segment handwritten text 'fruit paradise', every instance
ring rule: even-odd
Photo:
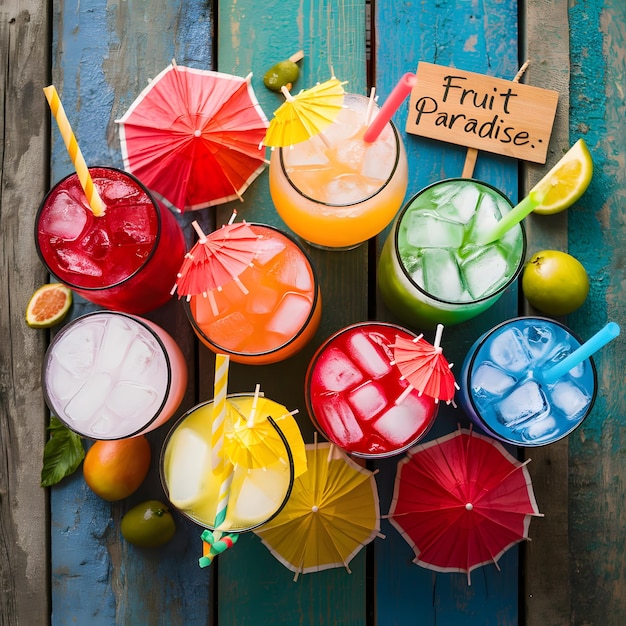
[[[557,92],[457,69],[420,62],[417,71],[417,83],[411,94],[406,131],[417,135],[538,163],[545,163],[558,100]]]

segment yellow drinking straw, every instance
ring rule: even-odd
[[[103,215],[105,211],[105,206],[94,185],[86,163],[78,145],[55,87],[52,85],[42,89],[48,101],[52,113],[57,123],[58,127],[67,149],[89,204],[94,215],[98,217]]]

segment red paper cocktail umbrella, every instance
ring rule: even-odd
[[[412,388],[417,389],[419,393],[433,398],[437,401],[442,400],[449,404],[454,404],[453,399],[455,391],[458,387],[451,370],[452,365],[445,359],[440,343],[444,325],[438,324],[434,345],[428,342],[420,335],[412,340],[397,337],[393,345],[394,351],[394,361],[393,361],[410,385],[405,393],[409,393]]]
[[[152,80],[118,122],[125,168],[136,176],[157,196],[167,204],[181,211],[202,208],[241,198],[244,191],[265,167],[265,151],[260,145],[265,135],[268,121],[257,100],[249,79],[222,73],[179,66],[173,62]]]
[[[525,465],[510,455],[498,441],[465,429],[460,429],[454,433],[412,448],[398,464],[393,498],[388,517],[391,523],[412,547],[416,555],[414,562],[426,568],[443,572],[465,572],[470,585],[470,571],[489,563],[495,564],[503,553],[517,543],[527,538],[531,517],[540,516],[533,492],[530,476]]]
[[[216,314],[213,292],[221,289],[224,285],[234,281],[245,294],[248,290],[239,279],[240,274],[250,265],[256,254],[259,237],[245,222],[234,223],[235,211],[229,223],[206,236],[195,220],[192,224],[198,234],[199,238],[190,251],[186,254],[180,269],[177,280],[172,292],[177,291],[180,298],[201,295],[209,298]]]

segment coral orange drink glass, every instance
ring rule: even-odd
[[[312,245],[324,248],[352,248],[381,232],[391,221],[402,204],[408,184],[408,171],[407,160],[402,140],[392,123],[387,124],[375,142],[367,143],[362,139],[367,127],[368,98],[353,94],[345,94],[343,108],[332,125],[323,132],[322,137],[317,136],[296,145],[274,150],[271,155],[269,171],[270,192],[277,211],[289,228]]]
[[[306,405],[313,422],[328,439],[349,453],[364,457],[385,457],[400,453],[416,443],[426,435],[438,413],[438,405],[433,398],[418,395],[418,391],[413,389],[410,393],[402,395],[409,385],[401,376],[400,369],[390,363],[393,359],[393,345],[397,336],[411,340],[417,336],[398,325],[379,322],[363,322],[345,328],[331,337],[318,349],[309,366],[305,382]]]
[[[43,387],[45,399],[52,413],[76,433],[94,439],[119,439],[145,433],[160,426],[173,416],[184,396],[188,373],[184,356],[172,337],[153,322],[120,312],[97,311],[75,319],[58,333],[46,352],[43,369]]]
[[[292,356],[308,343],[318,328],[321,316],[321,296],[316,274],[306,253],[290,236],[268,225],[248,224],[255,233],[262,236],[259,240],[256,255],[250,266],[238,276],[247,293],[234,281],[223,286],[222,290],[214,291],[216,308],[214,312],[208,298],[198,295],[184,302],[189,319],[199,339],[213,352],[229,354],[234,362],[250,364],[264,364],[277,362]]]
[[[166,303],[171,298],[171,290],[185,253],[185,243],[182,229],[171,212],[159,206],[147,190],[135,177],[115,168],[94,166],[90,171],[94,183],[106,207],[105,214],[99,217],[93,215],[76,174],[68,176],[55,185],[46,196],[38,212],[35,227],[35,237],[39,256],[46,267],[57,279],[88,300],[109,309],[138,314],[145,313]]]

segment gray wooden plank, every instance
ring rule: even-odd
[[[43,398],[38,380],[47,332],[28,328],[24,321],[26,305],[34,289],[46,281],[46,274],[36,256],[33,233],[35,211],[47,186],[47,121],[45,101],[37,98],[37,88],[45,81],[50,53],[47,3],[36,0],[9,0],[0,5],[0,56],[3,68],[0,78],[0,99],[2,103],[3,121],[0,127],[0,297],[3,303],[0,309],[0,501],[0,624],[35,625],[47,623],[49,611],[48,550],[48,523],[46,491],[39,486],[39,465],[46,437]]]

